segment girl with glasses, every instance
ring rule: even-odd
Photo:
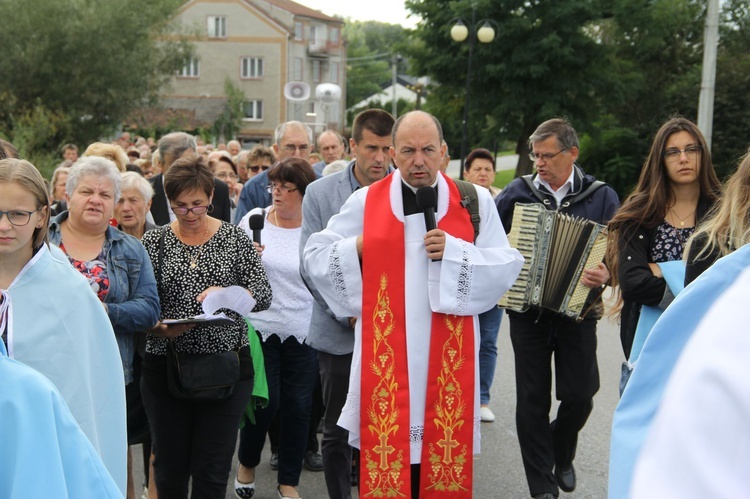
[[[122,364],[113,327],[100,301],[58,248],[48,244],[49,196],[41,175],[30,162],[17,159],[0,160],[0,334],[4,348],[10,356],[43,374],[57,387],[75,419],[119,488],[121,495],[125,493],[126,469],[126,414]],[[42,467],[35,468],[42,478],[55,471]]]

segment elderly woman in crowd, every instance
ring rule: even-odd
[[[18,159],[0,160],[0,334],[10,356],[40,372],[58,388],[74,417],[124,495],[126,478],[125,459],[125,400],[122,368],[112,324],[99,301],[59,249],[47,244],[49,213],[49,197],[41,175],[32,164]],[[45,470],[44,459],[40,459],[35,473],[43,483],[55,470]],[[4,426],[4,432],[13,431]]]
[[[127,172],[122,174],[121,181],[121,195],[115,206],[115,216],[120,230],[140,240],[147,231],[157,227],[148,221],[147,216],[151,206],[154,190],[150,183],[142,176],[135,172]]]
[[[120,195],[121,175],[114,163],[98,156],[82,157],[70,171],[66,187],[68,204],[68,211],[61,213],[51,221],[49,232],[50,242],[60,247],[67,256],[70,262],[89,282],[92,289],[103,303],[114,328],[120,350],[126,385],[132,380],[132,362],[134,350],[132,334],[152,327],[158,322],[159,304],[152,266],[143,246],[136,239],[117,230],[108,223],[114,216],[114,206]]]
[[[239,179],[235,163],[228,157],[224,156],[220,156],[216,161],[213,169],[215,177],[227,184],[229,189],[231,205],[231,215],[233,219],[242,185],[237,181]]]
[[[67,209],[67,205],[65,201],[65,188],[71,164],[65,167],[61,166],[57,167],[54,171],[50,183],[50,197],[52,204],[51,208],[53,216],[58,214]]]
[[[224,323],[193,323],[186,326],[168,326],[162,323],[148,336],[142,374],[141,391],[151,427],[154,448],[156,486],[160,497],[186,497],[191,477],[193,498],[224,498],[241,416],[251,396],[253,369],[244,314],[268,309],[271,301],[271,288],[257,252],[246,234],[238,227],[209,216],[209,208],[214,192],[214,176],[201,157],[193,154],[174,161],[164,176],[164,190],[176,219],[162,228],[145,233],[143,242],[156,269],[161,305],[161,320],[190,318],[203,313],[202,302],[218,300],[219,310],[231,319]],[[218,394],[214,391],[212,400],[206,401],[180,391],[177,381],[185,388],[183,373],[178,371],[175,364],[196,359],[196,354],[206,362],[208,374],[229,365],[223,360],[230,356],[233,378],[228,383],[222,375],[222,386],[231,387]],[[246,301],[243,307],[233,304]]]
[[[248,180],[261,172],[269,169],[276,161],[276,156],[271,148],[260,146],[255,146],[248,154],[243,168],[241,164],[238,173],[240,178],[240,182],[244,183]]]
[[[134,381],[133,369],[136,353],[135,336],[157,324],[159,315],[159,303],[152,266],[145,250],[137,239],[112,227],[109,222],[114,216],[115,203],[120,199],[121,175],[113,162],[98,156],[83,156],[70,170],[67,185],[68,210],[56,216],[50,226],[50,240],[66,253],[69,261],[88,281],[92,289],[103,303],[111,321],[119,347],[126,387]],[[136,432],[131,417],[128,423],[129,436]],[[134,400],[127,400],[132,407]]]
[[[310,323],[313,298],[300,276],[298,251],[302,218],[302,200],[307,186],[317,178],[310,164],[299,158],[289,158],[280,162],[269,171],[269,190],[274,204],[266,210],[252,209],[241,221],[240,226],[250,234],[249,217],[264,213],[265,221],[260,248],[275,298],[268,311],[251,314],[250,318],[262,341],[268,386],[269,402],[267,407],[256,411],[256,425],[244,425],[241,431],[239,454],[240,465],[234,491],[241,498],[251,497],[254,492],[255,473],[265,441],[265,434],[276,412],[280,413],[280,432],[278,454],[278,494],[280,498],[299,498],[297,487],[306,450],[313,391],[318,374],[317,352],[305,343]]]

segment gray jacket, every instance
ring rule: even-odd
[[[338,213],[353,191],[351,173],[354,162],[353,160],[344,170],[317,180],[307,187],[302,206],[303,215],[302,230],[300,240],[300,259],[309,236],[326,228],[330,218]],[[349,325],[349,317],[335,317],[330,309],[305,272],[304,265],[300,264],[301,275],[314,297],[311,323],[306,343],[317,350],[336,355],[352,354],[354,343],[353,329]]]

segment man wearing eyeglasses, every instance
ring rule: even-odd
[[[524,314],[508,310],[511,338],[515,355],[517,400],[516,415],[517,432],[530,493],[534,498],[547,499],[558,497],[559,489],[571,493],[577,485],[573,464],[579,432],[583,427],[593,407],[593,397],[600,387],[596,352],[596,325],[603,312],[599,290],[609,279],[609,271],[602,262],[596,268],[584,270],[582,283],[591,289],[584,311],[594,304],[580,322],[549,311],[532,307]],[[537,173],[513,180],[495,200],[505,231],[510,232],[516,203],[538,203],[549,209],[606,224],[618,208],[619,200],[614,190],[583,171],[576,163],[579,151],[577,133],[566,119],[555,118],[542,123],[530,137],[531,159],[535,162]],[[555,420],[550,424],[549,413],[551,402],[551,357],[555,353],[556,395],[561,403]]]
[[[275,128],[273,149],[279,161],[291,157],[298,157],[307,161],[312,150],[313,134],[309,126],[299,121],[290,121],[281,124]],[[271,204],[271,195],[267,192],[268,182],[267,171],[263,171],[244,184],[239,200],[233,223],[238,224],[244,215],[252,209],[257,207],[264,208]]]

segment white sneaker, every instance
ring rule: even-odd
[[[481,406],[480,409],[480,418],[481,422],[494,422],[495,420],[495,416],[494,414],[488,406]]]

